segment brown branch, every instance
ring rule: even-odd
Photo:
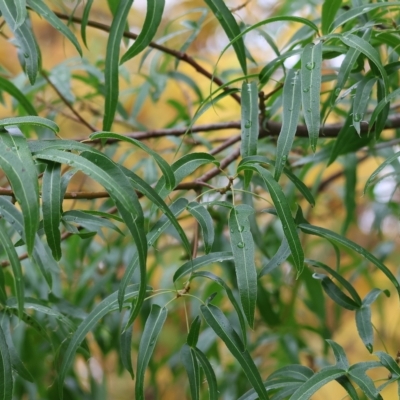
[[[208,71],[198,63],[190,56],[186,53],[178,51],[156,43],[152,41],[149,45],[149,47],[156,49],[172,56],[186,63],[194,68],[197,72],[206,77],[213,82],[219,86],[224,85],[224,82],[219,78]],[[110,32],[111,27],[105,24],[89,20],[88,20],[86,25],[106,32]],[[54,11],[55,14],[61,19],[71,21],[80,24],[82,23],[82,19],[78,17],[65,14],[60,12]],[[125,31],[123,34],[124,37],[135,40],[137,39],[138,35],[134,33]],[[233,98],[240,104],[240,96],[236,93],[232,93],[231,96]],[[224,87],[223,90],[226,91],[230,89],[229,87]]]

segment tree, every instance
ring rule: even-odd
[[[66,3],[39,0],[0,0],[2,45],[8,52],[1,58],[0,93],[3,106],[0,139],[0,237],[2,260],[0,272],[0,399],[55,398],[88,399],[117,398],[108,364],[130,373],[134,382],[128,398],[168,398],[168,387],[174,388],[174,398],[247,399],[315,399],[331,381],[337,397],[380,399],[382,390],[391,390],[400,379],[399,356],[384,327],[396,308],[400,287],[396,270],[398,218],[399,126],[396,98],[399,93],[399,2],[328,1],[307,3],[291,0],[266,11],[264,2],[209,0],[170,5],[162,0],[147,0],[140,29],[130,29],[139,22],[133,0],[108,1],[108,6],[91,1]],[[359,352],[348,360],[346,347],[336,339],[343,324],[356,327],[349,341],[362,343],[373,358]],[[55,63],[46,48],[46,40],[57,40],[65,60]],[[376,328],[370,318],[382,317]],[[392,193],[381,194],[385,184]],[[394,236],[387,226],[395,224]],[[378,342],[373,329],[381,333]]]

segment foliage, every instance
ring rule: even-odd
[[[374,2],[365,0],[310,2],[288,0],[251,25],[239,13],[260,5],[209,0],[183,14],[183,31],[167,15],[168,1],[149,0],[140,33],[131,33],[134,0],[108,1],[109,24],[96,22],[95,1],[77,1],[73,9],[59,2],[36,0],[0,0],[2,42],[13,45],[23,73],[11,71],[4,60],[0,66],[0,99],[4,107],[0,137],[0,248],[3,259],[0,271],[0,399],[25,398],[103,399],[107,397],[105,368],[107,356],[117,353],[120,372],[127,370],[135,382],[135,399],[162,398],[160,374],[168,374],[171,386],[181,382],[178,398],[204,399],[308,399],[332,381],[352,399],[382,399],[381,390],[400,381],[399,357],[385,347],[370,359],[350,362],[343,347],[333,340],[343,321],[353,312],[358,335],[351,340],[361,341],[370,354],[380,345],[374,336],[373,314],[379,314],[400,295],[398,272],[393,265],[395,239],[387,239],[384,226],[388,220],[398,224],[399,120],[396,99],[399,94],[399,2]],[[65,61],[46,69],[46,50],[35,25],[49,24],[65,37]],[[199,37],[211,24],[216,28],[221,45],[217,62]],[[369,234],[377,240],[359,244],[362,206],[372,212],[373,224]],[[338,180],[340,206],[321,218],[329,185]],[[365,198],[359,198],[362,167],[375,156],[381,165],[365,177]],[[107,32],[107,43],[101,54],[91,52],[95,31]],[[90,360],[87,379],[78,367],[82,358],[104,360],[96,369]],[[394,193],[382,199],[379,185],[390,177]],[[224,121],[225,111],[233,106],[242,119]],[[159,110],[166,103],[176,114],[167,122]],[[251,42],[261,37],[267,52],[256,52]],[[202,60],[190,55],[198,42],[203,47]],[[143,122],[142,110],[152,115],[153,127]],[[369,376],[372,369],[379,369],[382,385]],[[174,81],[187,97],[167,90]],[[325,169],[333,163],[337,171],[326,179]],[[242,133],[228,137],[221,132],[237,129]],[[285,28],[295,33],[282,44]],[[217,117],[217,122],[200,125],[198,121]],[[196,76],[209,80],[203,86]]]

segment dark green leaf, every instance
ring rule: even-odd
[[[218,391],[216,377],[213,369],[210,363],[202,351],[201,352],[198,348],[194,348],[194,350],[198,359],[199,360],[202,367],[208,383],[209,391],[209,400],[217,400],[219,392]]]
[[[322,15],[321,28],[322,32],[324,35],[328,33],[329,33],[329,29],[334,19],[336,14],[339,10],[342,3],[342,0],[327,0],[329,1],[324,1],[322,7]]]
[[[203,236],[204,244],[204,251],[207,255],[211,250],[212,246],[214,242],[214,230],[213,221],[208,210],[204,206],[199,203],[195,202],[190,202],[187,207],[188,212],[196,219],[201,228]]]
[[[152,355],[158,337],[161,331],[167,316],[167,309],[159,307],[158,305],[152,304],[151,310],[146,322],[140,342],[138,351],[137,370],[137,376],[135,390],[135,400],[145,400],[144,391],[144,379],[145,371]]]
[[[30,115],[36,116],[37,114],[36,110],[35,109],[31,103],[27,98],[11,81],[4,78],[0,76],[0,89],[8,93],[17,100],[20,105],[24,108],[26,112]]]
[[[198,340],[200,332],[201,322],[200,316],[197,316],[193,321],[190,327],[190,329],[187,338],[187,344],[192,347],[196,347]]]
[[[349,363],[343,348],[338,344],[332,340],[326,340],[329,344],[333,350],[336,362],[336,367],[346,370],[349,368]]]
[[[260,399],[265,400],[269,399],[268,395],[261,378],[252,358],[247,350],[242,351],[243,347],[243,343],[241,342],[240,338],[220,309],[211,304],[201,306],[201,311],[206,321],[216,334],[220,337],[236,360],[238,361],[247,377],[259,396]]]
[[[3,400],[12,400],[13,396],[13,381],[11,360],[5,335],[0,325],[0,377],[1,375],[0,384],[0,398]]]
[[[190,388],[191,396],[192,400],[200,400],[200,370],[197,358],[194,349],[186,344],[184,344],[180,352],[180,357],[188,376]]]
[[[90,13],[91,8],[93,3],[93,0],[87,0],[82,16],[81,25],[81,35],[83,42],[87,48],[86,29]]]
[[[120,356],[121,362],[124,367],[130,374],[132,379],[134,379],[134,373],[133,369],[131,353],[132,339],[132,327],[126,330],[120,334]],[[130,313],[126,312],[121,326],[125,327],[129,319],[129,314]],[[122,301],[123,304],[123,298]]]
[[[367,108],[372,89],[377,80],[376,78],[365,77],[357,86],[356,92],[353,103],[353,125],[359,135],[361,135],[361,121],[363,120],[364,114]]]

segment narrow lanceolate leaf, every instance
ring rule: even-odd
[[[321,26],[322,32],[325,36],[329,31],[330,25],[331,25],[334,19],[336,14],[339,10],[342,3],[342,0],[331,0],[329,1],[324,1],[322,7],[322,11]]]
[[[120,62],[123,63],[134,57],[138,54],[148,46],[155,36],[159,26],[160,25],[165,4],[165,0],[147,0],[147,10],[145,19],[143,27],[140,33],[134,43],[122,57]]]
[[[140,342],[138,351],[137,370],[137,376],[135,390],[135,400],[145,400],[144,389],[144,380],[145,372],[155,347],[156,342],[164,324],[167,316],[167,309],[163,307],[153,304],[149,315],[146,322]]]
[[[50,272],[51,270],[58,271],[58,265],[52,256],[49,248],[42,241],[38,234],[35,234],[34,247],[32,256],[34,261],[39,267],[50,288],[52,284],[52,278]],[[25,235],[24,231],[23,218],[19,210],[9,201],[2,197],[0,197],[1,216],[14,227],[21,237],[25,240]]]
[[[106,131],[110,130],[113,122],[118,102],[119,88],[119,58],[120,44],[123,34],[126,21],[133,2],[133,0],[120,0],[117,11],[112,22],[107,45],[105,69],[105,100],[103,124],[103,130]]]
[[[201,385],[200,376],[200,370],[198,361],[194,349],[186,344],[184,344],[180,352],[180,358],[188,376],[190,388],[191,398],[193,400],[199,400],[200,396],[200,383]]]
[[[250,83],[244,82],[243,81],[241,95],[241,154],[242,158],[249,156],[256,155],[257,153],[257,146],[259,131],[258,104],[258,94],[257,83],[254,81]],[[245,178],[244,187],[248,187],[251,179],[252,171],[245,171]]]
[[[82,50],[80,45],[77,39],[70,29],[63,23],[61,21],[47,5],[41,0],[27,0],[30,7],[45,19],[56,29],[60,32],[73,44],[80,55],[82,56]]]
[[[14,278],[14,284],[16,296],[18,304],[18,312],[19,316],[22,316],[24,309],[24,285],[21,264],[16,251],[6,229],[3,220],[0,223],[0,242],[7,255],[13,272]]]
[[[361,135],[361,121],[363,120],[364,114],[367,108],[371,93],[373,87],[377,80],[376,78],[365,77],[359,84],[357,87],[355,96],[353,102],[353,125],[359,135]]]
[[[195,258],[197,259],[190,260],[177,269],[173,277],[173,282],[188,274],[195,271],[200,268],[217,262],[221,262],[235,259],[232,252],[216,252],[212,253],[202,256]]]
[[[287,239],[284,237],[281,244],[276,253],[267,263],[261,270],[258,275],[258,279],[265,275],[272,272],[272,271],[284,262],[290,256],[291,252]]]
[[[301,91],[303,113],[307,128],[310,140],[311,148],[315,153],[320,127],[320,111],[319,107],[320,103],[321,75],[322,53],[322,42],[315,45],[313,43],[307,44],[304,48],[301,58],[301,81],[302,93]]]
[[[22,106],[29,115],[36,116],[37,114],[36,110],[28,99],[11,81],[0,76],[0,89],[8,93],[17,100],[20,106]]]
[[[292,146],[297,127],[301,102],[301,97],[299,72],[294,70],[289,70],[285,80],[283,92],[283,103],[282,126],[277,143],[277,151],[274,178],[278,181],[288,158],[289,152]]]
[[[32,254],[35,236],[39,223],[39,195],[37,187],[37,178],[32,182],[33,171],[27,171],[26,163],[22,162],[19,156],[19,149],[14,150],[3,143],[0,146],[0,167],[4,172],[8,179],[14,192],[16,198],[21,207],[24,219],[24,224],[25,242],[27,246],[28,253]],[[2,134],[1,137],[7,137]]]
[[[201,311],[207,323],[222,340],[225,344],[231,353],[239,363],[248,379],[253,386],[259,397],[259,399],[268,400],[269,398],[258,370],[257,369],[252,358],[247,350],[243,350],[243,344],[235,330],[233,329],[231,324],[219,308],[211,304],[201,306]]]
[[[81,25],[81,34],[82,40],[86,47],[87,47],[86,33],[86,29],[89,18],[90,12],[93,2],[93,0],[87,0],[82,16]]]
[[[147,146],[143,143],[138,140],[114,133],[110,132],[98,132],[90,135],[91,140],[98,139],[108,139],[110,138],[128,142],[138,147],[154,158],[155,162],[156,162],[163,173],[167,189],[172,190],[176,185],[174,173],[171,167],[158,153]]]
[[[122,308],[125,290],[129,283],[134,272],[138,265],[139,261],[137,251],[135,248],[135,252],[132,257],[131,261],[127,267],[119,287],[118,296],[119,305],[121,310]],[[159,237],[171,224],[170,220],[164,215],[153,227],[150,231],[146,236],[148,246],[153,245]],[[170,209],[174,216],[176,217],[184,211],[188,202],[185,198],[180,198],[173,203],[170,207]]]
[[[43,175],[42,188],[42,200],[43,222],[44,229],[49,247],[52,251],[53,257],[58,261],[61,257],[61,235],[59,227],[61,216],[61,206],[62,202],[61,193],[61,164],[49,162]]]
[[[11,360],[5,335],[0,325],[0,400],[12,400],[13,396],[13,378]]]
[[[293,394],[290,398],[290,400],[309,400],[314,393],[320,388],[330,382],[346,374],[344,370],[335,366],[330,366],[332,367],[327,367],[318,372],[309,379],[298,389]]]
[[[296,228],[296,226],[289,206],[286,198],[280,186],[274,179],[269,171],[262,167],[256,165],[251,167],[255,169],[260,174],[268,188],[271,197],[276,209],[278,216],[280,219],[283,227],[284,233],[289,245],[297,271],[301,274],[304,264],[304,254]]]
[[[396,278],[388,268],[377,258],[359,245],[352,241],[330,230],[312,225],[306,224],[300,224],[299,227],[303,232],[325,238],[331,241],[339,243],[348,248],[355,251],[362,256],[367,259],[371,262],[383,272],[394,285],[400,297],[400,285]]]
[[[210,363],[207,358],[202,351],[197,348],[194,348],[194,350],[203,370],[206,377],[209,389],[209,400],[217,400],[218,398],[218,391],[217,382],[216,378],[215,373]]]
[[[42,117],[34,116],[27,116],[23,117],[19,117],[0,119],[0,127],[15,125],[18,126],[30,125],[35,126],[35,125],[47,128],[57,133],[59,132],[59,128],[57,124],[50,120]]]
[[[241,307],[235,297],[231,289],[224,280],[210,272],[206,271],[201,271],[192,273],[191,280],[200,277],[204,277],[212,280],[220,285],[225,290],[227,295],[237,314],[240,324],[244,348],[246,348],[247,342],[246,323],[244,318],[243,311]]]
[[[342,36],[339,36],[340,40],[349,47],[353,48],[362,53],[372,61],[376,66],[381,74],[383,80],[385,96],[387,96],[389,87],[389,80],[386,72],[383,66],[378,53],[376,49],[364,39],[357,36],[353,34],[347,34]]]
[[[254,257],[254,242],[252,234],[250,230],[250,223],[248,218],[254,211],[253,207],[243,204],[232,208],[229,217],[230,239],[235,266],[237,280],[241,303],[249,326],[253,328],[254,322],[254,317],[257,295],[257,274]]]
[[[204,244],[204,251],[207,255],[211,250],[212,246],[214,242],[214,228],[213,221],[210,214],[206,208],[202,205],[196,202],[190,202],[187,207],[188,212],[196,219],[201,228],[203,236]]]
[[[193,321],[190,327],[190,329],[187,338],[187,344],[191,347],[196,347],[198,340],[200,332],[201,322],[200,316],[197,316]]]
[[[118,309],[118,292],[115,292],[95,306],[95,307],[90,313],[82,322],[74,333],[65,352],[59,372],[59,394],[61,400],[63,397],[63,383],[66,375],[73,362],[76,351],[89,331],[107,314]],[[134,298],[138,295],[138,285],[132,285],[127,288],[124,299],[124,303]]]
[[[221,26],[224,30],[228,37],[232,41],[237,36],[241,33],[240,29],[235,19],[230,11],[226,5],[224,0],[204,0],[209,7],[217,19]],[[241,67],[244,74],[247,75],[246,55],[244,43],[242,37],[233,43],[234,49]]]
[[[120,352],[120,358],[121,362],[124,367],[130,374],[132,379],[134,379],[134,374],[132,362],[131,348],[132,346],[132,328],[130,328],[121,333],[119,341],[120,345],[119,354]],[[129,313],[125,313],[124,318],[122,322],[122,326],[126,326],[126,324],[129,318]]]
[[[4,18],[12,31],[14,31],[20,27],[25,20],[27,15],[26,8],[26,0],[15,0],[11,1],[7,0],[0,0],[0,10]]]

